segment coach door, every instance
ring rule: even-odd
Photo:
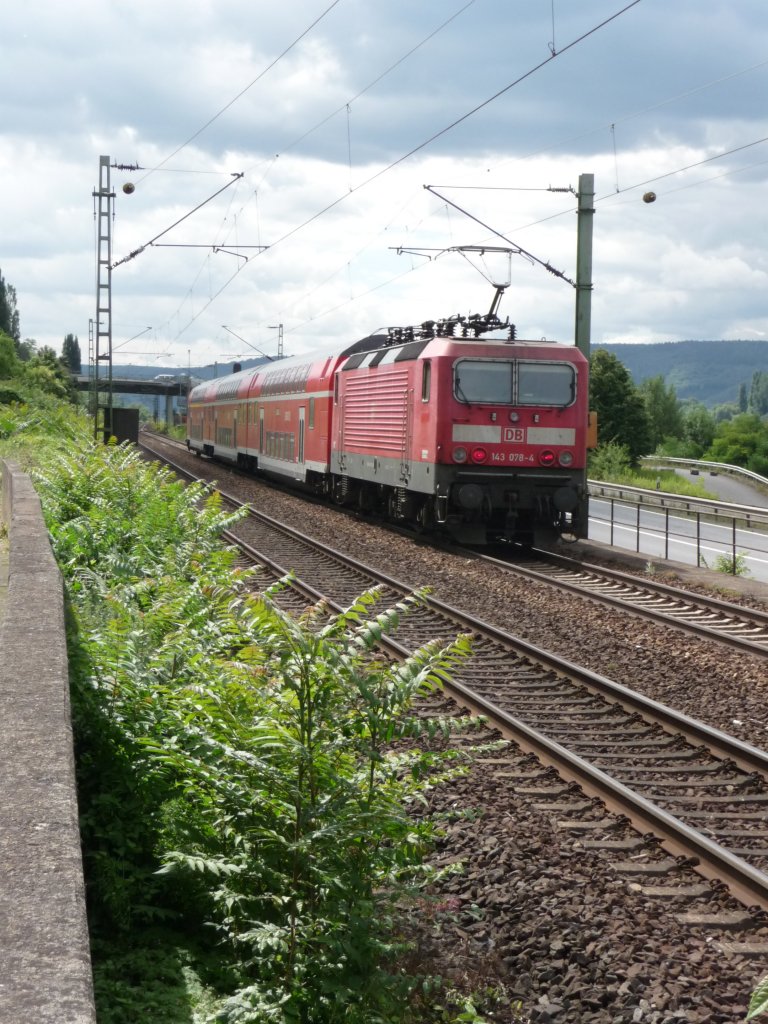
[[[258,447],[261,454],[264,450],[264,407],[259,407],[259,440]]]
[[[299,407],[298,450],[298,462],[303,465],[304,461],[305,424],[305,407]]]

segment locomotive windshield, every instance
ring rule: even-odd
[[[575,369],[570,363],[560,362],[547,363],[489,359],[481,360],[463,359],[456,364],[454,374],[454,391],[457,399],[466,404],[509,404],[539,406],[568,406],[575,400]]]
[[[517,403],[522,405],[568,406],[575,400],[575,369],[571,364],[562,362],[552,363],[531,362],[533,363],[518,362],[518,386]]]
[[[513,362],[505,360],[475,360],[465,359],[458,362],[455,368],[455,391],[457,399],[468,404],[476,403],[491,404],[510,404],[513,400]]]

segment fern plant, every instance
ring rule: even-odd
[[[234,518],[203,488],[186,488],[124,447],[84,443],[72,456],[51,451],[34,470],[54,547],[67,582],[74,723],[90,918],[97,938],[134,935],[165,921],[199,935],[208,925],[232,971],[218,1019],[236,1022],[274,1020],[312,1024],[399,1019],[414,983],[395,967],[402,945],[396,921],[405,895],[432,877],[421,861],[433,838],[428,819],[407,813],[430,787],[465,767],[456,753],[431,754],[418,749],[421,735],[448,727],[416,716],[412,704],[468,656],[467,638],[428,645],[401,665],[390,665],[375,654],[376,642],[422,599],[418,594],[384,610],[378,590],[364,594],[342,614],[330,618],[322,605],[297,622],[274,603],[281,583],[256,596],[247,590],[249,573],[235,568],[233,552],[221,546],[219,534]]]
[[[368,658],[372,646],[418,598],[408,599],[397,608],[366,618],[379,593],[371,591],[318,631],[283,614],[266,595],[248,603],[246,618],[251,642],[219,676],[229,675],[227,707],[238,707],[237,713],[222,712],[221,692],[195,690],[192,709],[183,690],[175,693],[179,741],[172,749],[149,740],[146,746],[178,776],[187,800],[193,800],[216,842],[205,846],[180,833],[181,847],[165,855],[166,871],[199,873],[209,877],[218,931],[247,967],[254,980],[226,1004],[227,1020],[255,1020],[269,1007],[284,1020],[327,1021],[355,1019],[355,1012],[405,993],[408,985],[385,970],[398,948],[388,931],[395,905],[409,884],[428,877],[420,862],[431,841],[430,825],[410,818],[407,806],[445,759],[420,752],[389,754],[392,742],[417,735],[426,726],[411,713],[414,699],[430,689],[469,652],[466,639],[427,647],[395,667]]]
[[[760,981],[753,992],[750,999],[746,1020],[750,1020],[765,1013],[768,1009],[768,975],[766,975]]]

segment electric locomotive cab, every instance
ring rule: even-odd
[[[451,365],[453,412],[437,473],[436,517],[456,536],[465,542],[482,543],[502,538],[525,546],[548,542],[559,536],[582,536],[586,533],[585,449],[586,409],[581,391],[586,380],[586,361],[577,349],[548,343],[520,342],[503,346],[489,342],[456,356]]]

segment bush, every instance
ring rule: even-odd
[[[725,574],[737,576],[745,576],[750,574],[750,571],[746,564],[747,554],[743,552],[738,552],[734,555],[730,553],[724,552],[715,556],[715,558],[711,566],[706,562],[703,556],[700,557],[706,568],[712,568],[713,571]]]
[[[414,716],[411,704],[469,653],[466,639],[429,646],[394,668],[375,656],[375,644],[421,597],[378,612],[379,592],[364,593],[345,613],[329,618],[323,605],[296,622],[275,604],[280,585],[255,596],[248,588],[250,572],[234,568],[235,553],[220,546],[219,534],[238,514],[224,513],[218,499],[201,487],[187,488],[127,447],[86,444],[70,455],[49,452],[35,473],[57,558],[65,574],[70,605],[73,707],[90,917],[97,945],[120,933],[130,938],[167,921],[198,935],[206,921],[236,979],[220,1008],[221,1020],[323,1022],[398,1019],[414,983],[393,967],[401,948],[394,922],[406,891],[431,878],[421,863],[433,837],[430,824],[410,818],[408,808],[431,785],[464,765],[456,754],[431,755],[419,750],[419,736],[447,726]],[[97,991],[116,994],[109,962],[96,961]],[[111,1022],[138,1018],[135,1004],[123,1019],[110,1007]]]
[[[588,473],[591,479],[602,480],[615,480],[631,471],[631,462],[628,450],[622,445],[612,442],[605,442],[589,453]]]

